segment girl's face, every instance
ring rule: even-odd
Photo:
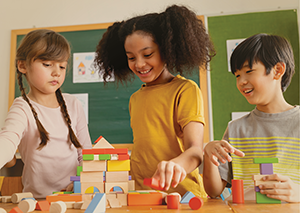
[[[57,62],[59,61],[46,61],[38,59],[34,61],[28,66],[25,61],[18,61],[18,65],[19,71],[26,75],[26,78],[30,87],[29,97],[32,98],[37,99],[40,97],[47,95],[53,95],[58,88],[60,88],[64,81],[66,72],[67,61]]]
[[[139,77],[142,82],[146,83],[147,86],[164,83],[169,81],[168,77],[170,74],[165,67],[165,65],[161,58],[159,48],[157,44],[154,41],[152,36],[145,34],[141,32],[135,32],[127,37],[124,44],[125,50],[127,55],[129,68]]]

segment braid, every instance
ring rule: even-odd
[[[68,113],[67,108],[65,104],[65,102],[62,96],[62,94],[60,88],[56,90],[56,96],[59,104],[61,108],[61,111],[63,115],[68,126],[69,132],[69,136],[71,141],[76,148],[82,148],[82,147],[73,131],[71,125],[71,120]]]
[[[40,134],[40,137],[41,141],[38,148],[37,149],[39,150],[43,148],[47,143],[49,139],[49,134],[45,129],[39,120],[38,117],[37,113],[30,102],[27,96],[26,95],[25,90],[23,86],[22,78],[22,74],[18,69],[17,71],[17,75],[19,87],[20,90],[23,98],[29,105],[30,107],[36,122],[38,130]]]

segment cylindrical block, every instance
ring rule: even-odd
[[[33,194],[30,192],[26,192],[22,193],[16,193],[12,194],[11,199],[12,203],[18,203],[24,198],[33,198]]]
[[[21,200],[23,201],[19,202],[18,207],[25,213],[34,211],[36,206],[36,201],[32,199],[24,199],[26,200]]]
[[[244,203],[244,193],[243,180],[234,180],[233,178],[232,183],[232,202],[235,203]]]
[[[49,213],[62,213],[66,212],[67,208],[65,203],[62,201],[56,201],[58,202],[53,202],[51,203]]]
[[[180,203],[179,196],[177,195],[168,195],[166,196],[167,202],[167,208],[170,209],[179,209],[179,201]]]
[[[0,209],[0,213],[7,213],[7,211],[5,209],[1,208]]]
[[[203,206],[204,202],[202,198],[197,196],[196,196],[192,198],[191,198],[189,202],[189,206],[192,208],[190,209],[197,210]]]
[[[179,196],[179,203],[181,200],[181,195],[177,192],[173,192],[168,195],[175,195]],[[165,198],[165,203],[167,204],[168,203],[167,199],[167,195],[169,194],[164,195],[166,196],[163,195],[164,200]]]

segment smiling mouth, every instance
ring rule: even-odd
[[[141,74],[145,74],[149,73],[152,69],[148,69],[150,70],[142,71],[137,71]]]
[[[247,94],[253,91],[253,89],[250,89],[243,91],[245,94]]]

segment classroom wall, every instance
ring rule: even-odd
[[[9,77],[10,55],[10,36],[11,30],[28,28],[58,26],[75,25],[112,22],[129,18],[134,15],[143,14],[149,12],[159,12],[165,9],[165,7],[171,4],[182,4],[191,7],[199,15],[213,16],[254,12],[269,11],[291,9],[297,9],[299,12],[300,4],[299,0],[254,0],[250,1],[246,0],[166,0],[146,0],[89,0],[85,1],[73,0],[42,0],[11,0],[9,1],[0,1],[0,61],[1,67],[0,90],[0,127],[3,126],[4,120],[6,116],[8,108],[8,95]],[[298,26],[300,22],[299,14],[298,16]]]

